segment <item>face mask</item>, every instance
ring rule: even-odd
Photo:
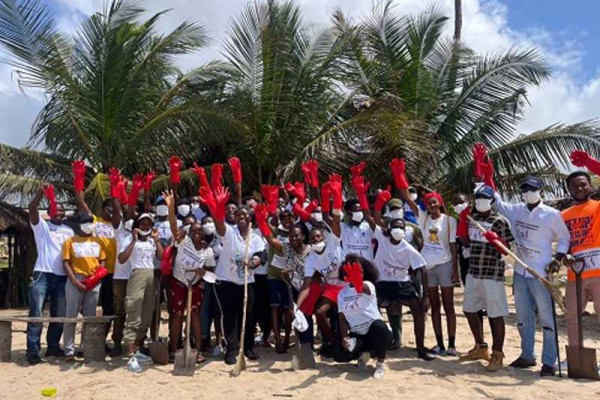
[[[279,231],[288,232],[288,229],[286,228],[281,224],[279,224],[277,228]]]
[[[138,234],[141,236],[145,237],[150,235],[151,234],[151,230],[142,231],[140,230],[139,229]]]
[[[192,203],[191,206],[191,210],[194,211],[198,209],[199,208],[199,204],[197,203]]]
[[[158,205],[156,208],[156,214],[161,217],[164,217],[168,215],[168,206],[166,205]]]
[[[181,205],[177,207],[177,212],[178,210],[179,215],[184,217],[188,215],[190,212],[190,206],[188,205]]]
[[[404,229],[400,228],[394,228],[390,230],[390,234],[393,239],[397,241],[401,241],[405,236],[405,232]]]
[[[409,197],[412,201],[416,201],[418,198],[418,197],[417,193],[412,193],[412,191],[409,195]]]
[[[362,211],[358,211],[360,212],[353,212],[352,215],[352,220],[355,222],[360,222],[363,220],[364,216]]]
[[[523,200],[528,204],[534,204],[538,203],[541,199],[540,191],[530,191],[522,193]]]
[[[322,222],[323,220],[323,218],[322,213],[314,212],[316,213],[312,213],[311,216],[316,222]]]
[[[203,225],[203,230],[206,235],[212,235],[215,233],[216,229],[216,227],[214,223],[207,223]]]
[[[189,234],[190,226],[191,225],[187,225],[182,228],[185,233],[186,231],[186,234]]]
[[[91,234],[94,232],[95,224],[92,222],[87,222],[89,223],[84,223],[80,225],[80,228],[83,233],[87,234]]]
[[[457,213],[455,214],[460,214],[468,207],[468,203],[464,202],[466,203],[460,203],[456,205],[453,206],[454,210]]]
[[[312,249],[317,252],[320,253],[324,250],[326,245],[324,241],[320,241],[322,242],[316,243],[311,245]]]
[[[404,213],[402,209],[393,209],[389,214],[389,215],[391,219],[401,219],[404,217]]]
[[[130,232],[131,232],[133,223],[133,220],[131,219],[126,221],[125,221],[124,225],[124,229]]]
[[[488,211],[491,210],[491,204],[492,200],[490,199],[475,199],[475,207],[478,212],[482,212],[483,213]]]

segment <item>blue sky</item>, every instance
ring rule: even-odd
[[[501,52],[512,46],[537,47],[552,66],[553,78],[541,86],[529,90],[530,106],[525,110],[524,119],[515,133],[529,133],[558,122],[572,123],[600,117],[600,57],[597,39],[600,35],[600,25],[597,21],[600,11],[600,0],[463,0],[463,40],[479,53]],[[201,52],[179,60],[180,67],[185,70],[219,57],[221,44],[226,32],[228,20],[245,6],[249,0],[138,0],[151,12],[173,8],[162,20],[161,29],[170,30],[186,19],[197,20],[205,26],[213,39],[212,44]],[[0,142],[20,147],[26,144],[33,121],[45,103],[44,94],[29,90],[24,95],[17,86],[15,76],[6,64],[0,64],[0,119],[4,122],[0,134]],[[327,25],[331,12],[340,7],[348,16],[358,19],[370,12],[372,0],[295,0],[301,6],[305,20]],[[56,12],[57,24],[62,31],[73,33],[84,16],[102,9],[105,0],[47,0]],[[408,13],[422,11],[434,2],[453,18],[453,0],[395,0],[397,12]],[[447,33],[451,35],[453,22],[450,21]]]

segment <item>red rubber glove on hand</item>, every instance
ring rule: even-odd
[[[310,186],[313,188],[318,189],[319,187],[318,168],[319,166],[318,161],[314,160],[310,160],[306,163],[309,169],[310,173]]]
[[[216,163],[212,165],[211,170],[211,186],[213,191],[216,195],[216,192],[223,189],[223,167],[220,163]]]
[[[364,176],[357,175],[352,178],[352,185],[356,193],[360,206],[362,210],[369,210],[369,205],[367,197],[367,193],[369,189],[371,183],[365,181]]]
[[[216,214],[215,219],[219,221],[224,221],[225,219],[226,205],[230,198],[230,193],[228,188],[221,187],[217,189],[214,193],[214,197],[216,202]]]
[[[392,197],[390,191],[391,188],[388,186],[386,190],[382,190],[377,196],[374,205],[374,210],[380,213],[382,209],[388,201],[390,201]]]
[[[170,183],[173,184],[179,184],[180,182],[180,171],[182,164],[181,159],[174,155],[169,159],[170,171]]]
[[[363,160],[363,162],[349,168],[350,172],[351,172],[352,178],[355,178],[362,175],[365,169],[366,165],[366,164]]]
[[[330,174],[329,180],[333,202],[333,210],[342,210],[343,206],[342,185],[342,179],[341,175],[337,174]]]
[[[472,150],[473,157],[474,175],[476,179],[483,179],[483,172],[481,166],[487,156],[488,152],[486,146],[482,143],[476,143]]]
[[[145,179],[144,175],[140,174],[135,174],[133,178],[132,184],[132,188],[129,194],[127,202],[128,205],[134,207],[137,203],[139,196],[139,194],[143,188],[145,183],[144,181]]]
[[[502,245],[506,246],[506,243],[498,236],[496,232],[490,231],[486,231],[484,234],[485,239],[494,246],[497,251],[503,255],[507,255],[508,254],[504,248],[503,249]]]
[[[242,170],[241,163],[238,157],[231,157],[228,161],[232,175],[234,183],[235,184],[241,184],[242,182]]]
[[[275,214],[277,210],[279,194],[279,187],[274,185],[262,185],[261,192],[265,206],[266,211],[270,214]]]
[[[318,204],[317,200],[313,200],[306,208],[302,208],[302,206],[297,203],[293,205],[293,210],[292,208],[293,213],[299,217],[302,222],[305,222],[309,220],[311,216],[312,211],[317,208]]]
[[[119,193],[118,196],[121,203],[122,204],[127,204],[128,200],[128,195],[126,189],[128,182],[126,177],[122,176],[120,178],[120,183],[117,185]]]
[[[586,151],[580,150],[574,150],[570,156],[571,161],[575,166],[580,167],[586,167],[590,171],[597,175],[600,175],[600,162],[592,158]]]
[[[392,174],[396,188],[402,190],[406,190],[409,186],[408,181],[405,174],[406,170],[405,160],[403,159],[394,158],[389,164]]]
[[[120,190],[119,184],[121,181],[120,176],[121,178],[120,171],[120,170],[114,167],[113,167],[109,169],[108,177],[110,185],[110,194],[112,198],[119,198],[120,196]]]
[[[343,267],[346,274],[343,280],[349,283],[355,288],[358,294],[363,292],[363,274],[362,267],[357,263],[346,263]]]
[[[191,169],[197,176],[199,180],[200,187],[209,188],[211,188],[210,187],[205,171],[203,167],[198,166],[196,162],[194,162],[193,166]]]
[[[312,187],[312,175],[311,170],[307,162],[301,164],[301,170],[303,174],[304,178],[304,181],[307,186]]]
[[[81,281],[82,284],[86,287],[87,291],[90,291],[94,289],[101,281],[104,278],[109,274],[108,270],[104,267],[97,267],[93,275]]]
[[[296,203],[299,203],[301,207],[302,206],[303,206],[305,199],[306,201],[306,196],[303,184],[300,182],[296,182],[293,184],[289,182],[285,184],[285,190],[292,195],[297,199]]]
[[[80,160],[72,162],[72,170],[74,178],[74,187],[75,191],[83,191],[85,186],[85,175],[86,169],[84,161]]]
[[[50,184],[45,184],[42,189],[49,203],[49,208],[48,213],[51,218],[52,218],[56,215],[57,209],[57,205],[55,195],[55,191],[54,186]]]
[[[323,184],[321,191],[321,202],[322,212],[328,215],[331,210],[331,202],[332,194],[331,183],[328,181]]]
[[[268,211],[266,206],[262,204],[257,204],[254,210],[255,221],[260,231],[264,237],[268,237],[272,236],[272,233],[267,222],[268,215]]]
[[[496,186],[493,177],[494,173],[494,169],[492,161],[489,158],[487,161],[480,164],[481,168],[481,172],[483,175],[484,183],[489,186],[493,188],[492,189],[496,190]]]
[[[216,219],[217,211],[217,203],[211,188],[202,186],[199,191],[199,199],[202,203],[206,205],[209,210],[211,215]]]
[[[144,184],[144,190],[146,194],[149,194],[151,191],[152,184],[156,176],[156,175],[155,171],[151,171],[146,174]]]
[[[457,226],[457,231],[456,235],[460,238],[468,238],[468,226],[469,224],[468,217],[470,214],[470,207],[468,207],[459,214],[459,218]]]

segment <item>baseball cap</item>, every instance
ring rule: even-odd
[[[521,182],[520,186],[521,190],[524,186],[529,186],[533,188],[538,190],[542,189],[543,185],[541,180],[539,178],[532,176],[528,176]]]

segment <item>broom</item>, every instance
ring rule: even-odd
[[[534,269],[530,267],[521,260],[500,241],[495,241],[494,244],[507,254],[514,258],[517,263],[521,265],[524,269],[526,271],[532,275],[542,283],[546,287],[560,309],[564,312],[564,300],[561,291]],[[487,232],[476,220],[469,215],[467,218],[483,233]]]
[[[240,375],[242,371],[246,369],[246,365],[244,351],[244,342],[246,325],[246,321],[248,297],[248,266],[250,242],[250,239],[252,235],[252,224],[250,221],[248,228],[248,232],[245,241],[245,251],[243,264],[244,266],[244,291],[243,314],[242,326],[240,338],[240,348],[236,363],[230,375],[235,378]]]

